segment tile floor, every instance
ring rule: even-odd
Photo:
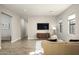
[[[2,49],[0,51],[0,55],[28,55],[30,52],[35,51],[36,41],[35,40],[31,40],[23,39],[24,40],[20,40],[14,43],[10,43],[10,41],[3,41],[1,47],[2,45]]]
[[[2,41],[2,46],[1,44],[2,48],[0,51],[0,55],[73,55],[71,54],[75,55],[79,55],[79,43],[74,43],[60,42],[55,42],[44,40],[27,40],[26,38],[21,40],[20,40],[14,43],[10,43],[10,41]]]

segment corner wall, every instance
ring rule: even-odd
[[[24,39],[22,38],[27,38],[27,21],[24,20],[26,19],[21,19],[21,38]]]
[[[11,25],[12,23],[12,41],[10,42],[14,42],[21,39],[21,18],[18,16],[14,16],[16,17],[13,17],[12,21]]]
[[[69,39],[79,39],[79,4],[74,4],[72,5],[66,10],[62,13],[56,17],[57,23],[57,34],[59,39],[63,39],[64,40],[69,41]],[[76,23],[75,30],[75,34],[69,34],[69,29],[68,20],[68,16],[73,15],[71,14],[76,14],[76,19],[75,17]],[[62,25],[63,23],[62,27],[63,25],[62,33],[59,32],[60,28],[59,30],[59,21],[62,20]]]

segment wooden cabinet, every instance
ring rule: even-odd
[[[48,33],[37,33],[37,38],[50,38],[50,34]]]

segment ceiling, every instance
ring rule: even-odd
[[[3,6],[12,11],[17,13],[22,16],[26,17],[28,14],[28,16],[41,15],[52,15],[52,16],[60,14],[62,12],[70,6],[72,4],[3,4]]]

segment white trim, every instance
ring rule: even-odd
[[[69,16],[68,19],[69,20],[76,18],[76,16],[77,15],[73,14]]]
[[[38,39],[39,38],[34,38],[28,37],[28,40]]]
[[[11,43],[13,43],[21,39],[21,37],[19,37],[19,38],[11,41]]]

